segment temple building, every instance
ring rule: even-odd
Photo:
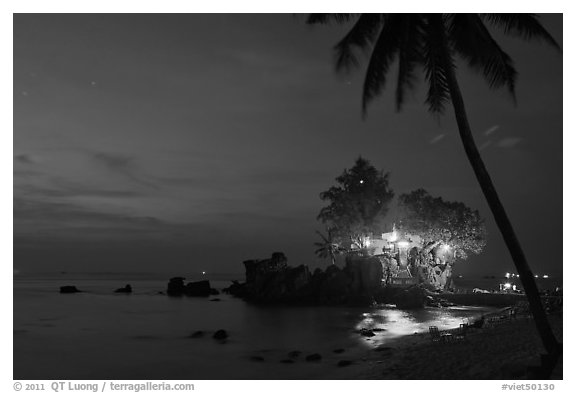
[[[429,253],[422,253],[423,242],[420,236],[402,233],[395,228],[390,232],[382,234],[378,237],[374,236],[368,236],[363,239],[363,244],[361,248],[356,245],[351,246],[352,251],[367,257],[376,257],[382,264],[384,285],[397,286],[408,286],[418,284],[426,284],[436,289],[446,289],[450,286],[453,258],[453,253],[448,245],[444,245],[437,247]]]

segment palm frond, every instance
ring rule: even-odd
[[[358,14],[322,14],[319,13],[315,14],[310,14],[305,22],[308,24],[328,24],[334,22],[340,24],[345,23],[349,21],[354,18]]]
[[[386,75],[389,71],[391,65],[398,51],[399,39],[401,31],[401,25],[398,18],[390,17],[386,17],[383,22],[383,26],[381,30],[372,52],[367,69],[363,88],[362,105],[363,115],[366,115],[368,105],[373,99],[379,95],[384,88],[386,81]]]
[[[358,67],[359,63],[354,51],[355,49],[366,50],[373,42],[381,26],[382,14],[362,14],[350,31],[346,35],[334,48],[336,56],[336,70],[349,72],[353,67]]]
[[[513,96],[514,94],[516,77],[517,73],[513,65],[512,60],[508,54],[502,50],[496,41],[495,41],[479,16],[475,14],[455,14],[450,17],[450,23],[448,29],[448,33],[453,44],[455,51],[466,59],[471,67],[482,71],[491,88],[497,88],[506,85]]]
[[[546,42],[561,51],[561,49],[558,43],[540,23],[535,14],[481,14],[482,18],[496,27],[502,28],[505,34],[517,35],[527,40],[540,39]]]
[[[446,67],[455,67],[450,54],[446,49],[447,45],[444,28],[444,22],[441,15],[434,14],[427,17],[424,24],[425,36],[423,48],[424,65],[426,77],[429,85],[426,101],[431,112],[440,114],[443,113],[444,105],[450,98],[450,94]]]

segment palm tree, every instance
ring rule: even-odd
[[[365,117],[368,104],[383,91],[391,66],[398,57],[398,75],[395,95],[397,110],[401,109],[406,91],[414,87],[417,66],[422,67],[428,86],[426,103],[433,114],[442,114],[445,104],[450,101],[454,111],[461,139],[467,156],[520,276],[538,330],[545,348],[552,359],[558,359],[562,348],[553,333],[546,316],[532,272],[474,141],[456,74],[455,59],[457,55],[464,59],[470,67],[481,72],[491,88],[507,87],[514,96],[516,72],[509,55],[502,49],[491,35],[486,24],[502,29],[505,34],[515,35],[526,40],[539,39],[560,50],[559,45],[532,14],[311,14],[306,22],[310,24],[343,23],[355,20],[355,24],[335,47],[337,71],[349,71],[358,66],[357,51],[364,51],[370,53],[363,87],[362,112]]]
[[[314,253],[319,257],[324,259],[329,258],[331,259],[332,265],[335,265],[336,259],[336,255],[343,252],[343,248],[338,245],[334,240],[333,234],[333,230],[329,228],[326,229],[327,234],[325,235],[318,231],[315,232],[321,237],[322,241],[320,242],[315,242],[314,244],[317,248]]]

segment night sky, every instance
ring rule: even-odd
[[[313,267],[329,264],[314,257],[315,230],[323,228],[315,218],[322,205],[318,195],[360,155],[391,175],[391,185],[397,194],[422,187],[432,194],[467,203],[486,218],[489,235],[486,251],[458,265],[456,272],[473,275],[513,271],[513,265],[464,154],[450,109],[439,121],[426,111],[423,83],[398,114],[393,103],[393,84],[362,120],[360,103],[363,69],[349,77],[334,73],[331,48],[346,31],[346,27],[307,26],[301,17],[289,15],[14,15],[14,268],[22,272],[89,271],[187,273],[205,270],[209,272],[243,272],[242,260],[267,257],[274,251],[283,251],[292,265],[305,263]],[[535,273],[557,275],[562,273],[562,55],[548,45],[495,35],[514,60],[519,73],[516,106],[505,90],[491,92],[481,77],[461,64],[458,73],[475,138]],[[562,46],[562,15],[543,15],[541,21]]]

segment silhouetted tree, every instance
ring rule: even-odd
[[[366,160],[359,157],[351,169],[347,169],[335,180],[339,184],[320,194],[320,198],[324,201],[330,201],[329,205],[322,208],[317,218],[332,229],[335,241],[339,243],[351,242],[360,248],[364,246],[363,241],[365,237],[371,233],[381,233],[383,229],[383,219],[388,211],[388,206],[394,195],[393,191],[389,188],[388,181],[389,174],[379,171]]]
[[[333,236],[333,231],[331,228],[327,228],[326,231],[326,235],[325,235],[319,231],[316,232],[322,240],[321,242],[315,242],[314,244],[317,248],[314,253],[319,257],[325,259],[330,258],[332,264],[334,265],[336,262],[336,255],[343,253],[345,251],[335,240]]]
[[[471,209],[463,203],[446,201],[439,197],[434,197],[421,188],[410,193],[400,195],[399,199],[400,213],[400,220],[397,226],[401,231],[419,236],[422,240],[424,250],[431,250],[441,246],[448,246],[455,259],[466,259],[470,253],[480,254],[486,245],[486,229],[478,211]]]
[[[509,56],[499,45],[489,32],[486,23],[501,29],[505,34],[518,36],[526,40],[540,39],[559,50],[559,45],[532,14],[311,14],[307,22],[311,24],[332,22],[343,23],[356,20],[355,24],[335,48],[337,70],[348,71],[359,65],[357,51],[371,52],[366,71],[362,99],[362,110],[365,115],[368,104],[383,91],[391,66],[397,57],[399,65],[396,92],[397,110],[401,109],[406,91],[414,87],[417,67],[423,68],[428,87],[426,102],[431,112],[441,114],[448,100],[452,104],[464,149],[511,255],[525,290],[536,325],[546,350],[557,359],[562,349],[552,331],[547,319],[531,269],[474,141],[456,74],[455,59],[457,55],[464,59],[472,68],[481,72],[492,89],[506,86],[513,95],[515,89],[516,71]]]

